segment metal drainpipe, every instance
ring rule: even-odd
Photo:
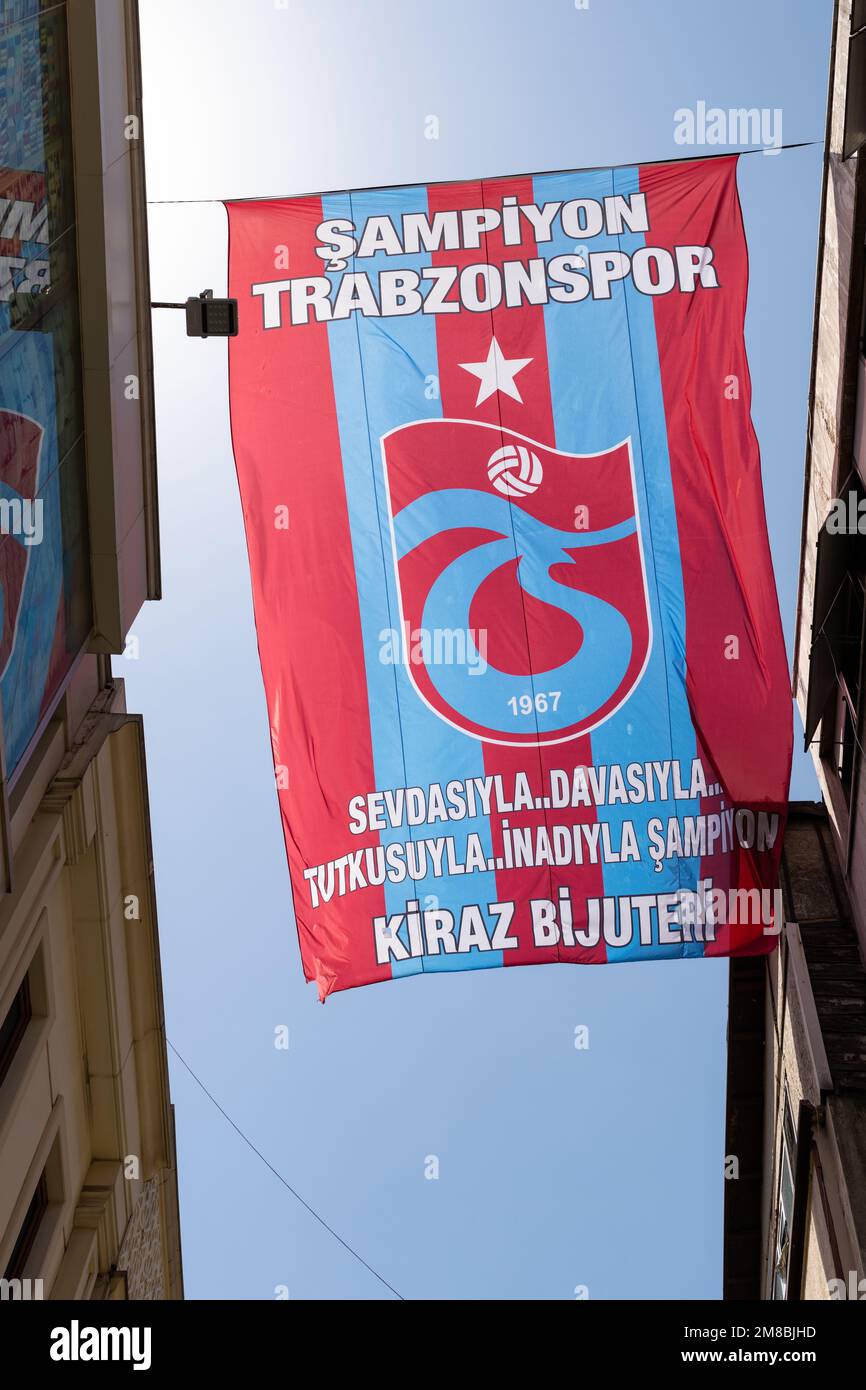
[[[796,1158],[794,1180],[794,1204],[791,1225],[786,1297],[787,1301],[802,1301],[802,1282],[805,1263],[808,1210],[809,1212],[813,1136],[816,1119],[816,1109],[808,1100],[801,1100],[799,1105],[796,1144]]]

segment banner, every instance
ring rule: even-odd
[[[781,920],[773,896],[784,827],[792,743],[790,683],[768,546],[743,329],[748,269],[734,157],[229,204],[229,293],[239,301],[240,333],[229,345],[231,416],[274,758],[304,969],[321,994],[412,973],[557,962],[589,963],[758,953],[772,949]]]

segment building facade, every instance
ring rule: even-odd
[[[802,543],[793,690],[819,781],[822,802],[792,805],[781,868],[786,924],[778,950],[769,958],[731,961],[725,1205],[725,1298],[866,1299],[866,751],[864,632],[866,574],[866,146],[866,0],[836,0],[833,30],[807,434]]]
[[[62,1299],[183,1297],[173,1119],[170,1103],[142,724],[125,710],[123,685],[110,667],[145,599],[159,597],[159,554],[137,7],[134,0],[0,0],[0,720],[0,1296]]]

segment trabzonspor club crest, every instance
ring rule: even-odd
[[[627,700],[644,673],[651,645],[651,626],[630,439],[601,454],[574,455],[559,451],[500,427],[466,420],[430,419],[404,425],[381,437],[405,667],[421,699],[442,719],[474,738],[510,745],[550,744],[571,740],[602,724]]]

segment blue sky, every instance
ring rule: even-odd
[[[720,1297],[727,964],[720,961],[656,962],[599,969],[557,966],[420,977],[338,995],[322,1008],[301,973],[278,813],[228,420],[225,342],[186,339],[182,314],[154,313],[163,598],[136,619],[139,658],[115,660],[131,707],[145,717],[168,1036],[238,1124],[308,1201],[407,1298],[570,1299],[585,1285],[591,1299]],[[510,0],[388,0],[364,8],[348,0],[141,0],[148,188],[150,199],[222,199],[650,160],[698,152],[674,144],[675,110],[696,105],[781,109],[785,142],[822,140],[832,0],[730,0],[720,9],[688,0],[537,0],[531,5]],[[791,642],[796,593],[821,151],[812,147],[739,162],[751,273],[747,334],[771,540],[786,634]],[[393,1298],[268,1174],[172,1057],[187,1297],[271,1300],[283,1285],[293,1299]],[[150,207],[152,298],[173,301],[226,283],[226,217],[219,202]],[[809,763],[796,749],[792,796],[817,795]],[[424,1178],[427,1156],[439,1157],[439,1180]],[[424,138],[428,115],[439,117],[439,140]],[[289,1027],[289,1050],[273,1046],[278,1026]],[[578,1026],[589,1026],[589,1050],[574,1047]]]

